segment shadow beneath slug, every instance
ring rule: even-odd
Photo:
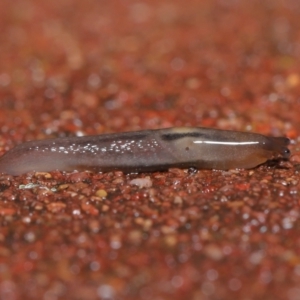
[[[10,179],[9,181],[7,178],[2,178],[4,177],[0,176],[0,192],[2,192],[9,188],[11,185]]]
[[[10,187],[6,185],[2,185],[0,182],[0,192],[2,192],[9,188]]]
[[[280,158],[281,159],[276,159],[268,161],[264,164],[262,164],[266,166],[267,167],[272,168],[283,169],[287,170],[292,168],[293,167],[291,163],[288,159]]]

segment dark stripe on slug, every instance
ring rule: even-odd
[[[118,141],[134,140],[136,141],[145,139],[145,138],[149,135],[144,133],[142,134],[137,133],[135,134],[120,134],[116,133],[118,134],[114,134],[102,135],[98,136],[100,141],[103,142],[112,142],[120,140]]]
[[[167,141],[171,141],[187,137],[193,137],[198,138],[205,137],[205,135],[197,132],[191,132],[189,133],[171,133],[163,134],[161,135],[161,139]]]
[[[150,135],[146,133],[138,133],[134,134],[126,133],[116,133],[114,134],[107,134],[95,136],[72,137],[65,138],[61,138],[45,140],[40,140],[42,141],[40,142],[45,141],[54,145],[60,145],[60,142],[63,141],[68,144],[76,143],[76,146],[86,146],[91,140],[92,138],[94,144],[97,143],[112,143],[118,141],[129,141],[133,140],[135,141],[142,140],[148,137]]]

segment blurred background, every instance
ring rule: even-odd
[[[52,175],[51,184],[67,184],[56,195],[43,194],[41,190],[19,190],[19,185],[37,181],[34,176],[15,178],[2,176],[0,198],[0,299],[106,299],[189,299],[193,300],[212,299],[300,299],[299,217],[300,107],[300,4],[298,0],[188,0],[109,0],[63,0],[57,1],[35,0],[0,0],[0,154],[22,141],[52,137],[96,134],[178,126],[202,126],[256,132],[267,135],[288,136],[292,141],[294,169],[270,169],[262,167],[250,172],[243,171],[223,172],[203,171],[191,176],[183,171],[149,175],[154,185],[151,190],[134,188],[128,184],[129,177],[118,173],[71,178],[62,174]],[[100,189],[99,198],[109,197],[101,202],[92,200],[93,193]],[[83,199],[87,199],[89,207],[82,204]],[[68,187],[71,193],[63,194]]]

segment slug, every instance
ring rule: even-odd
[[[269,137],[254,133],[221,130],[205,128],[188,128],[184,127],[109,134],[80,137],[68,137],[25,142],[9,151],[0,158],[0,172],[14,175],[18,175],[33,171],[46,172],[56,170],[66,171],[81,170],[87,170],[103,172],[117,170],[128,172],[142,172],[166,170],[170,168],[187,168],[192,167],[200,169],[219,169],[224,170],[236,168],[253,168],[269,160],[289,157],[290,152],[288,148],[289,139],[284,137]]]

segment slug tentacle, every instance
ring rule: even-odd
[[[0,158],[0,172],[17,175],[32,171],[51,171],[57,169],[63,171],[83,170],[102,171],[120,170],[126,172],[141,172],[165,170],[172,167],[186,168],[193,167],[200,169],[217,169],[252,168],[269,160],[281,158],[287,159],[290,153],[288,147],[289,139],[282,137],[268,137],[254,133],[221,130],[205,128],[172,128],[100,135],[94,136],[61,138],[26,142],[15,147]]]

